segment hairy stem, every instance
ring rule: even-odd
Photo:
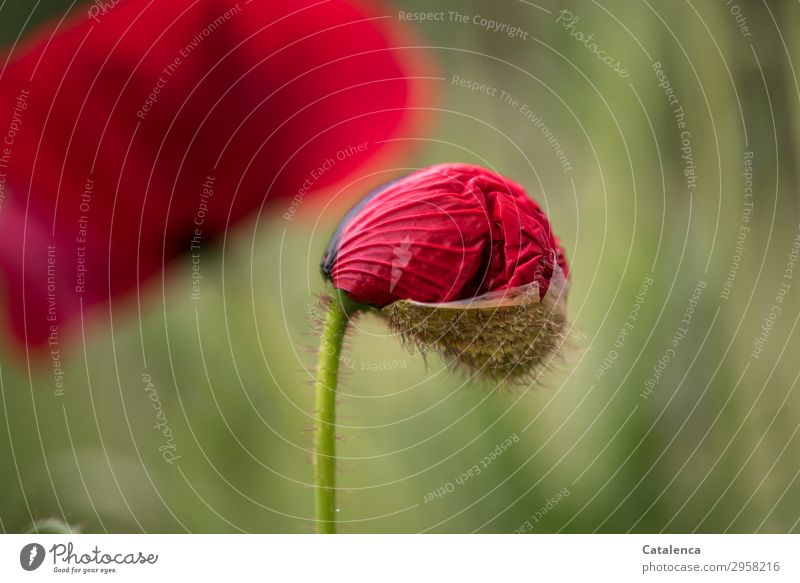
[[[314,463],[315,513],[317,524],[317,532],[321,534],[336,534],[336,490],[335,485],[336,457],[336,421],[335,410],[339,368],[344,337],[351,316],[363,306],[353,301],[342,291],[336,290],[332,296],[322,331],[315,388],[317,417],[316,422],[316,437]]]

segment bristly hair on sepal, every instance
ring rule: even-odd
[[[428,304],[406,300],[393,303],[382,310],[391,329],[407,347],[414,347],[422,353],[436,352],[450,365],[478,378],[495,383],[526,384],[539,384],[543,374],[559,363],[571,345],[571,325],[567,319],[565,310],[566,280],[562,277],[553,282],[544,297],[540,299],[537,284],[500,292],[494,292],[466,300],[441,304]]]

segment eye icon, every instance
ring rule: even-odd
[[[45,558],[45,550],[43,546],[37,543],[30,543],[23,547],[20,553],[20,563],[23,569],[27,571],[33,571],[40,567]]]

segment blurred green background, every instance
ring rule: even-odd
[[[798,229],[798,172],[800,5],[796,2],[515,1],[398,0],[382,10],[396,20],[399,11],[444,10],[446,21],[415,24],[417,48],[407,50],[437,63],[439,110],[408,167],[458,160],[490,166],[524,184],[546,208],[573,264],[569,311],[578,331],[578,347],[540,387],[527,389],[468,384],[439,361],[406,352],[375,317],[362,318],[349,344],[340,406],[340,515],[342,532],[775,532],[800,531],[800,395],[797,390],[800,272],[784,276]],[[343,209],[321,212],[319,206],[288,224],[279,208],[244,227],[205,261],[202,300],[190,303],[191,264],[178,265],[152,292],[139,319],[134,312],[115,314],[112,335],[104,322],[65,361],[65,397],[55,399],[52,374],[13,353],[0,358],[3,414],[0,420],[0,529],[22,532],[38,519],[57,518],[91,532],[311,532],[312,354],[316,342],[310,322],[321,285],[316,263]],[[12,0],[1,7],[0,34],[6,46],[37,22],[64,12],[70,2]],[[143,348],[151,380],[174,436],[176,464],[165,463],[158,449],[164,445],[143,376]],[[486,28],[476,16],[521,27],[515,38]],[[674,109],[682,105],[692,160],[687,159]],[[627,77],[606,66],[580,32],[627,71]],[[498,89],[494,95],[453,84],[453,75]],[[679,101],[670,106],[653,63],[657,62]],[[484,468],[480,461],[510,437],[514,443]],[[745,152],[752,152],[752,198],[746,193]],[[449,10],[467,16],[468,23],[449,21]],[[752,354],[759,338],[766,338],[761,354]],[[481,473],[460,480],[477,463]]]

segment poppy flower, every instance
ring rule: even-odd
[[[537,371],[564,341],[568,325],[564,308],[568,270],[565,255],[544,212],[519,184],[483,168],[466,164],[444,164],[425,168],[372,193],[347,214],[335,234],[322,260],[323,275],[355,302],[382,309],[392,327],[404,340],[425,350],[436,349],[450,361],[494,379],[523,379]]]
[[[398,31],[377,13],[353,0],[298,0],[239,2],[228,0],[172,0],[168,2],[124,1],[91,4],[88,11],[40,28],[26,45],[13,51],[0,75],[0,296],[4,295],[10,324],[21,344],[40,345],[53,341],[86,309],[103,306],[149,279],[196,244],[205,244],[264,205],[281,201],[293,212],[307,194],[330,186],[362,167],[392,154],[391,138],[406,135],[419,102],[418,69],[398,46]]]

